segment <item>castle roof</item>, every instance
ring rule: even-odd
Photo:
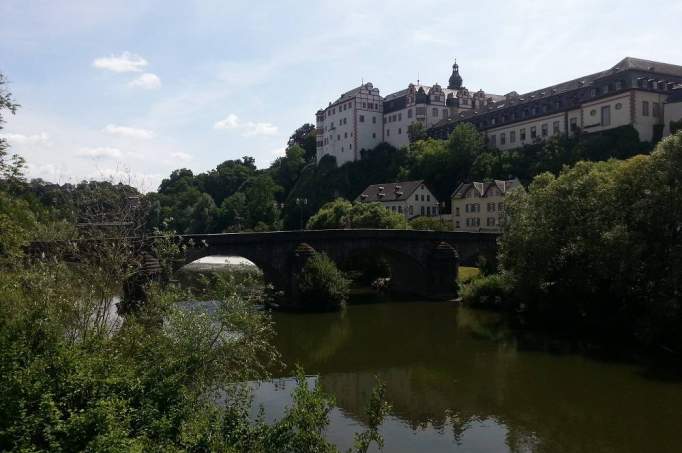
[[[513,96],[502,96],[486,95],[493,98],[494,103],[478,110],[462,112],[452,118],[442,120],[432,127],[437,128],[454,122],[458,122],[487,114],[508,107],[528,104],[557,95],[576,91],[589,86],[602,79],[630,71],[638,71],[665,76],[682,77],[682,66],[629,57],[625,57],[609,69],[522,94]]]

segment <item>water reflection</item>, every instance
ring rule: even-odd
[[[382,427],[386,440],[386,451],[429,451],[650,452],[680,451],[679,428],[682,424],[682,385],[643,379],[634,367],[596,361],[574,354],[553,354],[525,349],[496,314],[468,310],[441,303],[392,303],[354,306],[341,313],[301,314],[274,313],[277,332],[276,344],[288,365],[299,364],[319,379],[324,389],[335,396],[337,408],[332,414],[329,438],[344,450],[352,444],[352,432],[362,429],[364,412],[376,375],[385,380],[393,411]],[[293,386],[289,379],[281,379],[278,385],[263,383],[256,392],[257,403],[263,404],[270,416],[275,417],[288,402],[288,395]],[[292,375],[289,369],[278,372],[280,378]]]

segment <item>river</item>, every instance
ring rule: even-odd
[[[387,397],[394,408],[382,426],[386,452],[526,452],[682,452],[682,382],[668,382],[649,377],[639,366],[590,358],[572,351],[561,342],[541,340],[529,334],[519,335],[510,331],[497,314],[458,307],[453,303],[393,302],[349,306],[340,313],[273,313],[277,334],[275,343],[289,369],[278,372],[275,380],[261,383],[256,387],[254,408],[262,405],[270,419],[280,416],[295,384],[291,378],[293,365],[297,363],[337,401],[327,433],[328,438],[344,451],[352,445],[353,433],[362,430],[365,406],[377,375],[387,384]]]

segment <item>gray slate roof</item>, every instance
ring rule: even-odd
[[[390,183],[374,184],[369,186],[357,197],[355,201],[366,202],[376,202],[403,201],[409,199],[415,190],[423,184],[423,180],[418,180],[414,181],[409,181]]]
[[[682,66],[631,57],[626,57],[609,69],[585,76],[522,94],[514,98],[514,105],[520,105],[533,102],[543,98],[579,89],[591,85],[597,80],[607,76],[632,70],[645,71],[653,73],[682,77]],[[495,104],[479,110],[462,112],[451,118],[442,120],[433,126],[435,128],[445,125],[450,122],[463,120],[474,117],[507,107],[504,97],[499,97],[499,101],[496,100]]]
[[[667,100],[667,103],[673,103],[682,102],[682,85],[679,86],[679,87],[674,90]]]
[[[497,187],[503,195],[515,189],[522,186],[517,177],[509,180],[496,180],[484,182],[461,183],[452,194],[452,198],[463,198],[470,188],[474,187],[474,189],[478,192],[479,196],[484,196],[491,187]]]

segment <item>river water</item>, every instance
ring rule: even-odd
[[[377,375],[386,383],[388,398],[394,409],[381,427],[387,452],[526,452],[682,452],[682,382],[667,382],[650,377],[638,366],[589,358],[573,352],[560,343],[512,333],[497,314],[456,307],[453,303],[393,302],[349,306],[339,313],[273,313],[277,334],[275,343],[290,368],[279,372],[273,381],[259,383],[255,392],[255,407],[262,405],[270,419],[279,417],[290,400],[290,393],[296,383],[291,379],[293,365],[297,363],[337,401],[327,433],[328,438],[344,451],[352,445],[353,433],[363,429],[364,410]]]

